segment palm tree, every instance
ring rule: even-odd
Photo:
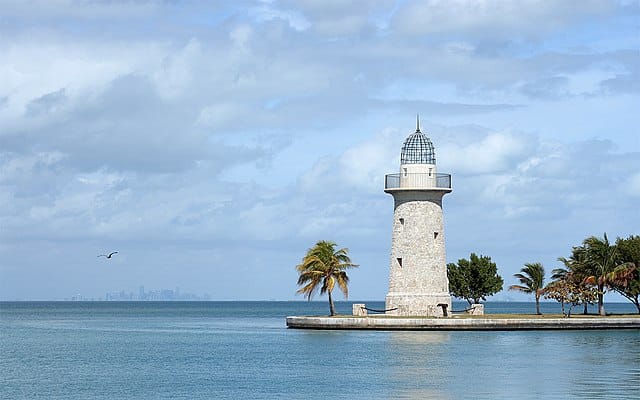
[[[640,268],[634,263],[630,262],[626,262],[615,268],[615,270],[607,275],[607,282],[610,288],[630,300],[636,307],[640,315]]]
[[[629,300],[635,305],[640,315],[640,236],[636,235],[631,235],[625,239],[618,237],[615,244],[617,251],[617,266],[612,272],[607,275],[606,280],[610,289],[616,291]]]
[[[555,268],[552,270],[552,274],[551,279],[555,281],[556,280],[561,280],[566,279],[567,275],[570,273],[570,269],[559,267],[561,268]],[[558,260],[565,263],[567,266],[566,262],[567,262],[565,258],[563,257],[559,257]]]
[[[537,315],[541,315],[539,303],[539,300],[544,291],[544,277],[545,273],[543,265],[540,263],[526,263],[524,267],[521,269],[521,273],[514,274],[514,277],[520,281],[521,285],[513,285],[509,286],[509,290],[514,290],[526,293],[534,293],[536,304],[536,311]]]
[[[336,251],[336,243],[329,241],[318,241],[315,246],[308,250],[301,264],[297,265],[296,268],[300,274],[298,280],[298,285],[305,285],[296,293],[304,294],[310,302],[314,293],[319,289],[321,294],[327,293],[329,298],[330,312],[331,317],[335,315],[335,308],[332,296],[332,292],[336,283],[347,299],[348,295],[348,283],[349,279],[345,271],[348,268],[358,267],[350,261],[347,248],[342,248]]]
[[[582,248],[584,252],[584,258],[587,274],[585,282],[597,286],[598,292],[598,311],[600,315],[606,315],[603,302],[603,298],[607,284],[607,278],[611,272],[613,272],[617,265],[617,250],[615,246],[610,244],[605,232],[603,239],[593,236],[584,240]]]

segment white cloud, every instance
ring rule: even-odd
[[[318,160],[309,172],[303,175],[300,182],[303,190],[310,193],[321,193],[328,188],[334,188],[339,192],[363,192],[371,193],[379,190],[385,173],[395,173],[399,167],[393,162],[399,158],[399,151],[393,146],[399,137],[398,132],[394,130],[388,129],[346,150],[338,156],[325,157]]]
[[[256,20],[261,22],[266,21],[271,21],[275,19],[280,19],[286,21],[294,29],[298,31],[306,30],[310,25],[308,20],[299,12],[295,10],[285,9],[277,9],[270,6],[269,2],[264,2],[266,3],[249,10],[249,14],[253,16]]]
[[[240,50],[247,51],[247,47],[253,35],[253,30],[250,26],[246,25],[241,25],[232,29],[229,36],[234,46],[240,49]]]
[[[221,103],[208,105],[201,110],[195,124],[197,124],[207,128],[224,128],[235,122],[242,120],[242,118],[246,113],[247,110],[236,104],[225,102],[219,102]]]
[[[148,15],[155,9],[158,2],[154,1],[126,2],[79,2],[75,0],[31,0],[27,2],[19,0],[4,0],[2,4],[2,9],[4,15],[19,19],[32,18],[36,20],[58,18],[100,19],[111,18],[125,18],[135,16],[143,16]]]
[[[585,16],[602,14],[610,12],[615,6],[612,2],[601,0],[582,1],[579,8],[571,4],[560,0],[554,1],[524,0],[519,1],[509,0],[492,1],[478,0],[430,0],[428,1],[410,1],[395,15],[394,22],[395,28],[401,31],[414,34],[444,33],[489,36],[504,35],[506,31],[510,34],[515,33],[521,35],[540,35],[561,27],[575,19]]]
[[[203,62],[204,58],[202,52],[201,46],[198,40],[192,38],[184,47],[166,55],[163,60],[159,68],[154,72],[152,72],[153,80],[161,96],[166,99],[171,99],[184,94],[193,86],[194,73],[193,68]]]
[[[5,57],[0,67],[0,74],[7,77],[0,82],[0,97],[6,96],[7,102],[5,107],[0,108],[0,122],[5,128],[0,131],[0,135],[9,133],[27,124],[51,123],[64,118],[69,111],[87,102],[91,102],[107,90],[114,80],[122,76],[145,68],[162,54],[154,44],[142,44],[131,43],[126,47],[110,43],[89,43],[85,42],[69,43],[58,37],[39,37],[33,38],[21,38],[0,42],[0,49]],[[24,118],[29,109],[29,105],[55,93],[60,93],[68,103],[59,107],[41,120],[32,121]]]
[[[630,194],[632,196],[640,198],[640,171],[628,177],[630,178],[624,183],[623,190]]]
[[[492,132],[478,140],[471,140],[466,143],[446,143],[438,150],[441,155],[436,157],[447,160],[447,166],[459,174],[472,175],[477,175],[503,172],[514,169],[517,164],[531,154],[536,144],[534,139],[526,135],[516,134],[509,132]]]
[[[388,0],[372,0],[360,1],[356,3],[332,0],[319,1],[313,0],[305,0],[303,1],[283,1],[284,6],[290,9],[298,9],[303,16],[305,23],[297,25],[307,28],[320,35],[333,38],[356,34],[363,32],[368,28],[374,29],[374,26],[380,23],[376,19],[376,15],[389,13],[393,8],[395,2]]]

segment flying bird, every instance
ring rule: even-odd
[[[112,258],[113,255],[118,253],[118,251],[115,251],[110,253],[107,255],[108,254],[103,254],[96,256],[98,257],[102,257],[102,256],[109,259]]]

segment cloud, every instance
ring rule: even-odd
[[[614,92],[615,93],[630,93],[628,94],[640,93],[640,85],[637,72],[635,74],[631,74],[617,75],[613,78],[604,80],[601,83],[602,88],[608,93]]]
[[[577,8],[563,1],[548,1],[542,2],[534,0],[518,1],[484,1],[458,0],[452,1],[432,0],[430,1],[410,1],[394,15],[393,26],[400,31],[409,34],[427,34],[440,33],[461,34],[467,36],[504,36],[506,32],[519,35],[537,35],[544,34],[567,24],[576,19],[612,12],[615,6],[612,2],[600,0],[585,1]]]
[[[379,191],[383,182],[384,171],[392,167],[399,154],[393,145],[399,139],[398,131],[389,129],[384,131],[357,145],[346,150],[338,156],[320,158],[300,179],[300,190],[306,193],[314,193],[320,195],[340,193],[370,193]],[[332,188],[331,192],[327,192],[326,188]],[[395,165],[393,169],[397,169]]]
[[[524,94],[532,98],[545,98],[550,99],[568,96],[568,78],[563,76],[554,76],[552,77],[544,78],[536,81],[528,82],[522,85],[521,89]]]
[[[628,181],[624,182],[623,189],[625,191],[630,195],[636,197],[640,197],[640,171],[628,177]]]
[[[535,139],[525,135],[508,132],[488,132],[481,140],[475,139],[464,144],[447,142],[443,144],[440,151],[442,159],[450,160],[445,164],[457,173],[467,175],[479,175],[503,172],[514,168],[517,163],[531,154],[535,147]]]
[[[165,55],[159,67],[154,70],[151,74],[154,85],[162,98],[169,100],[182,97],[190,89],[194,86],[194,82],[196,66],[200,65],[206,57],[204,56],[199,40],[191,39],[183,48],[179,48]]]
[[[376,30],[377,21],[376,17],[381,14],[385,14],[390,13],[394,6],[394,2],[388,0],[384,1],[374,0],[370,0],[353,3],[332,0],[328,1],[304,0],[306,1],[283,1],[282,4],[286,9],[294,9],[304,16],[306,22],[305,27],[311,30],[318,35],[335,38],[362,33],[368,30]]]
[[[107,2],[79,2],[72,0],[32,0],[27,3],[19,0],[5,0],[2,5],[3,14],[9,18],[15,20],[38,22],[48,21],[71,18],[78,20],[87,20],[94,23],[97,20],[111,20],[115,19],[137,17],[147,15],[155,9],[157,2],[153,1],[119,3]]]
[[[116,80],[108,90],[97,98],[81,103],[77,98],[75,104],[60,111],[58,106],[64,99],[64,91],[59,91],[36,100],[30,107],[29,112],[41,116],[45,111],[47,119],[27,131],[17,130],[1,139],[7,147],[21,152],[38,151],[56,151],[67,155],[66,161],[83,170],[89,170],[105,167],[120,169],[140,168],[145,169],[172,170],[206,157],[203,144],[206,138],[181,131],[179,116],[165,111],[167,107],[154,95],[153,89],[145,79],[130,76]],[[53,111],[59,111],[57,115],[51,115]]]
[[[27,105],[26,116],[37,116],[42,114],[55,113],[59,108],[63,106],[65,101],[67,98],[65,94],[65,90],[66,89],[62,88],[56,91],[46,94],[38,98],[33,100]]]

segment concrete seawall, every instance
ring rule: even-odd
[[[287,328],[304,329],[347,330],[422,330],[445,331],[502,330],[562,330],[566,329],[575,330],[602,329],[640,329],[640,317],[591,317],[569,318],[492,318],[488,315],[482,318],[431,318],[409,317],[386,317],[382,316],[370,317],[326,317],[290,316],[286,318]]]

